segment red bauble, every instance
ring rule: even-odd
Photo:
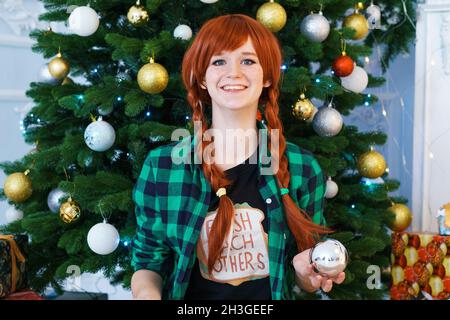
[[[354,67],[354,63],[352,59],[346,55],[340,55],[334,62],[332,66],[335,75],[339,77],[345,77],[349,75],[353,72]]]

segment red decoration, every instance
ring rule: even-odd
[[[19,291],[21,292],[16,292],[9,295],[4,298],[4,300],[44,300],[44,298],[35,292],[33,291]]]
[[[257,117],[256,117],[258,121],[262,121],[262,115],[260,111],[259,110],[258,108],[257,111]]]
[[[353,72],[354,67],[354,63],[352,59],[343,53],[343,54],[336,59],[335,60],[332,66],[335,75],[339,77],[345,77],[349,75]]]

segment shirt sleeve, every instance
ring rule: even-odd
[[[326,225],[323,212],[324,208],[324,203],[326,188],[326,182],[324,174],[317,160],[311,156],[307,156],[307,158],[311,159],[308,164],[309,165],[303,164],[303,173],[305,181],[300,189],[298,189],[298,196],[300,207],[304,209],[312,219],[314,223],[319,224]]]
[[[165,228],[162,222],[156,193],[155,170],[152,165],[150,155],[149,155],[145,162],[133,191],[133,200],[135,203],[135,213],[137,225],[136,233],[131,243],[132,253],[131,264],[135,271],[142,269],[150,270],[159,273],[164,281],[167,275],[169,259],[171,255],[171,251],[165,240]]]

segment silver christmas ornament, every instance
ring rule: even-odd
[[[326,107],[321,107],[314,117],[312,122],[313,128],[318,135],[324,137],[331,137],[337,135],[341,131],[343,124],[343,119],[340,113],[335,109],[330,106]]]
[[[48,195],[47,200],[47,204],[50,210],[54,213],[58,213],[61,205],[69,196],[68,194],[59,188],[54,188]]]
[[[89,124],[84,133],[84,138],[85,142],[89,148],[93,150],[98,152],[102,152],[107,150],[114,144],[116,135],[114,128],[107,122],[105,120],[104,122],[100,116],[98,120]]]
[[[323,16],[322,11],[317,14],[311,14],[305,17],[302,22],[300,28],[302,34],[312,42],[322,42],[328,37],[330,30],[330,25],[328,20]]]
[[[326,183],[326,191],[325,196],[327,199],[334,198],[337,194],[339,190],[338,185],[329,177]]]
[[[121,72],[117,73],[116,77],[116,81],[119,83],[126,81],[127,82],[131,82],[131,80],[132,80],[130,75],[128,74],[130,73],[124,72]]]
[[[340,273],[344,271],[348,263],[348,253],[345,247],[338,241],[334,239],[329,239],[322,242],[317,243],[310,251],[310,262],[313,266],[316,272],[324,276],[332,278],[336,276]]]

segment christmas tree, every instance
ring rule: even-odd
[[[375,289],[367,285],[368,267],[374,265],[383,270],[389,267],[390,239],[387,227],[394,217],[388,208],[405,200],[390,197],[389,193],[397,189],[399,183],[388,178],[385,161],[375,148],[385,143],[387,136],[379,132],[359,132],[357,127],[342,124],[342,117],[358,106],[377,103],[377,97],[369,89],[382,85],[384,78],[368,76],[362,67],[362,58],[370,55],[376,43],[382,44],[385,65],[400,53],[406,52],[414,36],[413,27],[404,20],[413,16],[414,1],[379,0],[374,3],[336,0],[298,0],[264,1],[148,0],[136,3],[129,0],[99,1],[77,1],[43,0],[46,10],[39,19],[50,22],[66,22],[71,33],[60,33],[50,30],[34,30],[30,35],[36,42],[32,49],[49,59],[49,69],[54,81],[31,83],[27,95],[34,100],[34,106],[24,119],[24,137],[27,143],[35,145],[35,149],[18,161],[0,164],[12,185],[5,185],[2,195],[24,214],[24,218],[2,227],[1,232],[27,233],[31,238],[28,265],[32,289],[41,290],[50,285],[59,290],[70,266],[80,266],[82,273],[102,270],[111,281],[129,286],[132,273],[128,244],[133,237],[136,226],[131,192],[149,150],[171,141],[171,133],[179,127],[194,131],[180,73],[183,55],[201,25],[210,18],[229,13],[241,13],[254,17],[275,33],[282,46],[284,59],[280,103],[280,114],[287,140],[313,152],[328,178],[325,216],[328,226],[335,231],[331,236],[345,244],[350,256],[345,283],[334,287],[328,297],[342,299],[382,299],[388,285],[386,272],[382,273],[382,285]],[[311,103],[312,99],[324,103],[320,110]],[[264,109],[261,105],[261,116],[264,121]]]

